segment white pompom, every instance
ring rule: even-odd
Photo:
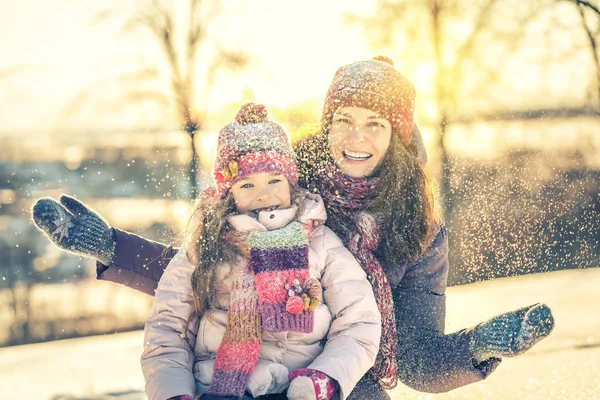
[[[292,380],[288,389],[287,394],[287,398],[290,400],[316,400],[316,393],[314,387],[313,381],[308,377],[302,376],[298,376]]]

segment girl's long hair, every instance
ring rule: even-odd
[[[441,221],[431,180],[417,158],[417,149],[412,145],[405,146],[393,130],[390,146],[384,160],[376,173],[380,176],[376,197],[367,208],[380,221],[381,239],[377,252],[385,263],[402,264],[416,260],[432,241]],[[313,127],[312,133],[305,134],[293,143],[297,155],[300,185],[311,189],[315,188],[313,182],[318,179],[319,171],[328,163],[333,163],[328,142],[328,123],[315,131]]]
[[[215,266],[221,262],[231,262],[235,256],[230,246],[227,246],[226,233],[230,228],[226,218],[236,211],[231,191],[224,199],[220,199],[218,195],[210,196],[200,196],[195,204],[194,211],[188,222],[186,246],[188,259],[195,267],[191,280],[196,311],[196,315],[199,319],[206,309],[211,306],[213,298],[213,292],[212,288],[215,275]]]
[[[192,274],[191,281],[195,306],[195,313],[193,317],[201,318],[205,310],[214,306],[213,300],[215,272],[217,264],[224,262],[234,263],[238,255],[245,256],[244,245],[248,234],[239,233],[234,230],[227,221],[227,217],[237,212],[231,191],[222,200],[216,196],[200,196],[195,204],[194,211],[188,222],[186,246],[188,260],[196,266]],[[292,203],[298,207],[297,215],[303,214],[302,206],[307,191],[303,189],[290,188]]]

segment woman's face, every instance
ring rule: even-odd
[[[389,121],[375,112],[361,107],[342,107],[334,113],[328,137],[330,152],[337,165],[344,175],[356,178],[367,177],[373,174],[384,158],[389,147],[392,133],[392,127]]]

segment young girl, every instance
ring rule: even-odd
[[[282,128],[268,120],[264,106],[249,103],[240,109],[235,121],[222,129],[218,139],[218,152],[214,165],[214,185],[203,192],[197,201],[190,225],[190,234],[185,246],[170,262],[161,279],[156,292],[151,314],[145,326],[145,347],[141,361],[149,400],[226,397],[241,398],[247,390],[252,397],[285,392],[290,399],[330,399],[338,389],[342,399],[347,397],[361,377],[373,366],[380,344],[381,320],[372,289],[362,268],[333,232],[324,225],[326,217],[324,205],[320,197],[299,188],[295,155]]]

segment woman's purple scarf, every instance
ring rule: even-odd
[[[376,197],[379,177],[359,178],[352,178],[344,175],[334,163],[329,163],[318,172],[318,176],[313,183],[325,201],[328,217],[327,225],[337,233],[354,256],[358,260],[372,285],[376,301],[382,317],[382,334],[380,348],[374,365],[370,372],[379,382],[384,389],[392,389],[398,384],[398,367],[396,359],[397,349],[397,334],[393,300],[390,285],[381,265],[373,252],[377,249],[380,242],[380,228],[379,223],[374,216],[365,211],[367,207]]]

